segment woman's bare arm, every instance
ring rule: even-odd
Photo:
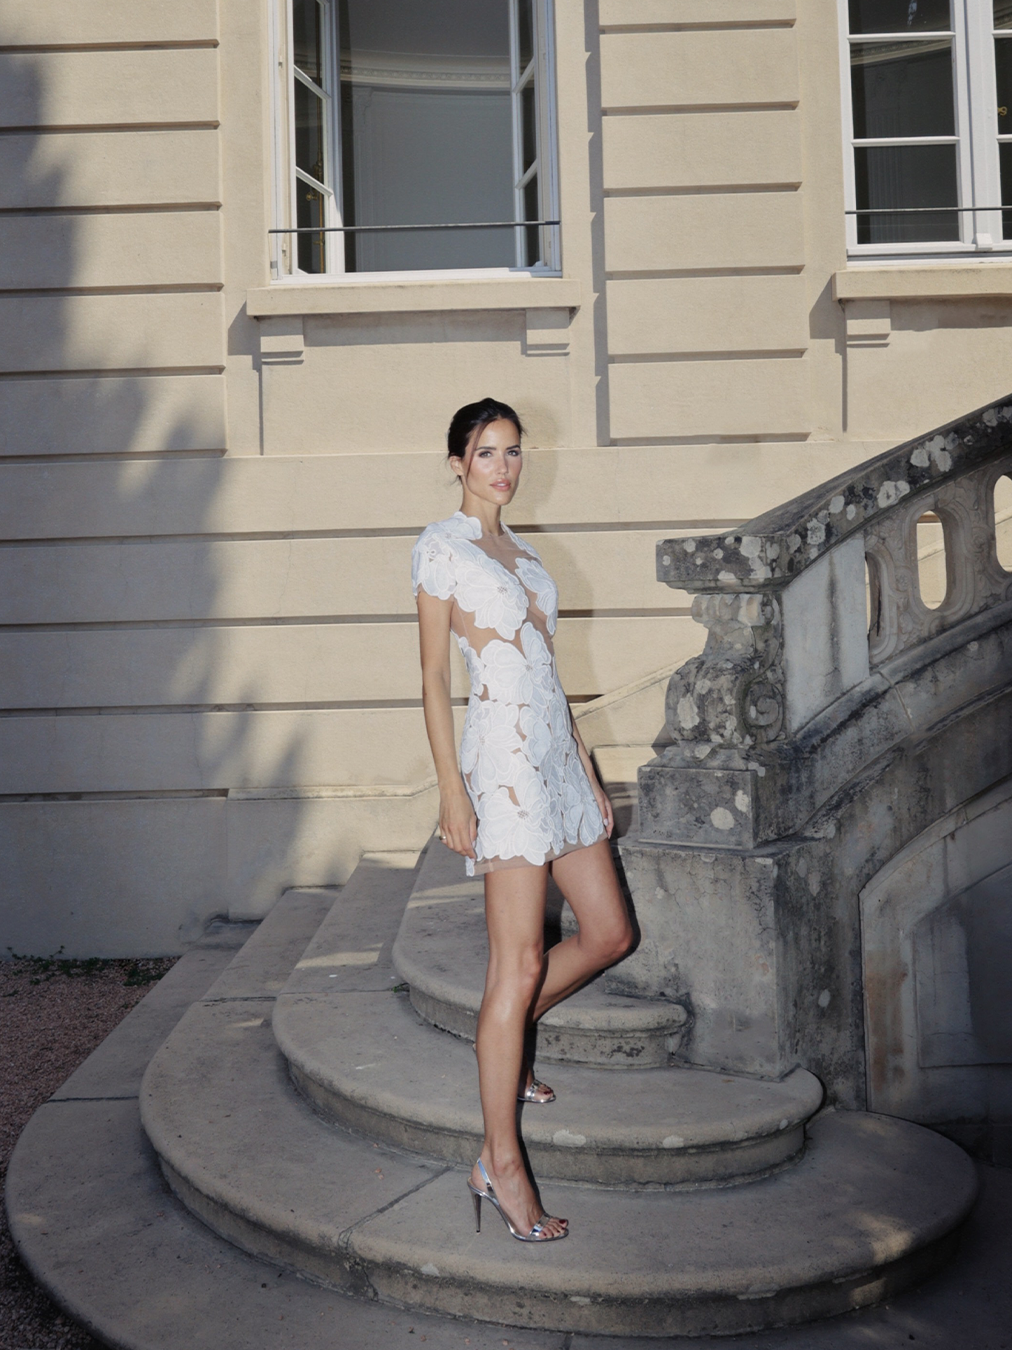
[[[425,723],[436,772],[440,795],[439,829],[448,847],[465,856],[475,858],[474,845],[477,834],[477,821],[458,766],[450,691],[449,639],[452,601],[435,598],[420,590],[417,597],[422,678],[422,692]]]

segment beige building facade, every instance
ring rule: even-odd
[[[527,424],[530,455],[509,522],[532,538],[560,585],[559,672],[606,777],[626,780],[663,734],[667,676],[703,645],[686,596],[655,581],[656,539],[737,525],[901,441],[1003,395],[1012,384],[1012,221],[1004,242],[1004,6],[976,0],[896,6],[908,28],[875,31],[860,0],[476,0],[430,1],[409,24],[397,3],[378,4],[313,0],[0,0],[0,497],[4,565],[0,721],[0,944],[17,952],[119,955],[177,952],[214,915],[261,918],[287,886],[341,885],[364,852],[421,849],[438,809],[421,712],[409,555],[417,531],[459,505],[441,445],[453,408],[489,393],[515,405]],[[376,225],[541,222],[451,233],[376,229]],[[491,37],[456,20],[470,9],[489,18]],[[925,567],[944,559],[926,524]],[[923,111],[950,99],[951,128]],[[997,493],[1000,541],[1010,505]]]

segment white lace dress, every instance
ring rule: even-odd
[[[504,536],[483,538],[479,521],[458,511],[449,519],[429,525],[417,540],[412,553],[412,586],[442,600],[452,599],[451,626],[470,673],[471,689],[460,750],[461,771],[477,817],[476,862],[466,859],[468,876],[514,866],[539,865],[606,837],[602,816],[576,747],[568,704],[557,675],[552,640],[557,624],[558,590],[535,551],[504,526]]]

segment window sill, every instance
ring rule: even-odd
[[[569,278],[525,278],[485,278],[423,281],[381,282],[325,282],[285,283],[247,291],[247,313],[254,318],[375,313],[414,313],[489,310],[576,310],[581,305],[580,281]]]
[[[836,272],[833,277],[833,297],[838,301],[981,298],[1012,297],[1012,262],[949,262],[926,265],[859,266]]]

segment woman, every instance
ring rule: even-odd
[[[546,1011],[629,951],[633,935],[608,845],[614,818],[558,682],[553,653],[558,594],[537,553],[500,522],[500,513],[517,492],[522,466],[521,425],[516,412],[490,397],[459,409],[448,431],[448,462],[463,486],[462,507],[449,519],[426,527],[413,550],[413,583],[419,614],[424,714],[440,790],[440,839],[466,859],[467,875],[484,875],[489,961],[476,1041],[484,1130],[484,1147],[469,1180],[479,1229],[481,1201],[487,1198],[519,1241],[547,1241],[567,1236],[568,1221],[545,1215],[524,1164],[517,1132],[516,1101],[549,1104],[555,1093],[537,1081],[523,1055],[526,1030]],[[578,932],[544,953],[543,933],[548,866],[578,920]],[[452,631],[464,656],[472,683],[458,767],[450,695],[449,637]]]

